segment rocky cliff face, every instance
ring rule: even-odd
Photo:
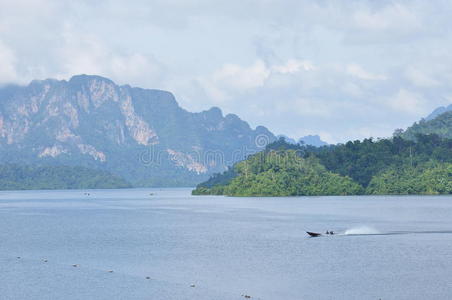
[[[72,77],[69,81],[48,80],[31,82],[28,86],[7,86],[0,89],[0,162],[79,165],[108,170],[138,185],[146,186],[189,185],[199,182],[213,172],[223,171],[227,166],[264,147],[276,138],[265,127],[250,128],[248,124],[234,115],[223,116],[221,110],[217,108],[198,113],[191,113],[179,107],[173,95],[165,91],[134,88],[127,85],[119,86],[107,78],[96,76],[81,75]]]

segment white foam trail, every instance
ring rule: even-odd
[[[362,226],[360,227],[356,227],[348,229],[342,234],[346,235],[350,235],[367,234],[377,234],[381,233],[377,230],[371,227],[366,226]]]

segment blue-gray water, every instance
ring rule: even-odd
[[[190,197],[188,189],[158,190],[135,190],[89,191],[90,195],[85,195],[83,191],[46,191],[0,192],[0,299],[7,299],[229,299],[244,299],[243,295],[249,295],[255,299],[452,299],[452,196],[374,197],[235,198],[206,196]],[[328,237],[308,238],[304,230],[323,232],[328,229],[336,231],[338,235]]]

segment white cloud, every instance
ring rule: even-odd
[[[96,37],[88,35],[82,36],[74,33],[70,30],[66,30],[64,34],[64,44],[62,48],[58,50],[58,62],[63,72],[64,72],[63,77],[71,76],[71,74],[100,74],[104,73],[103,67],[105,64],[104,62],[109,54],[107,50]]]
[[[96,37],[91,35],[81,35],[69,29],[64,33],[64,46],[57,51],[58,57],[58,63],[61,68],[60,78],[67,78],[75,74],[94,74],[108,77],[120,83],[124,83],[148,87],[150,86],[157,87],[163,85],[163,81],[165,74],[164,68],[151,55],[146,56],[140,53],[122,54],[118,52],[113,52]]]
[[[347,94],[356,97],[360,97],[364,96],[364,92],[362,88],[358,85],[353,82],[346,82],[342,87],[342,91],[343,91]]]
[[[288,109],[294,111],[301,116],[321,116],[326,117],[332,114],[334,108],[332,107],[331,103],[326,103],[322,100],[309,98],[300,98],[295,101],[294,107],[289,106]]]
[[[226,87],[239,90],[244,90],[256,88],[264,85],[265,80],[270,76],[270,70],[266,66],[264,62],[258,59],[253,65],[247,67],[243,67],[239,65],[233,64],[226,64],[219,70],[214,73],[213,78],[214,81]]]
[[[163,65],[157,62],[153,57],[145,56],[142,54],[135,53],[135,54],[119,56],[113,56],[111,60],[111,71],[114,77],[130,83],[138,84],[142,86],[149,86],[158,87],[158,85],[162,85],[164,79],[166,75]]]
[[[368,80],[387,80],[386,76],[371,73],[363,69],[360,65],[356,64],[349,64],[346,68],[346,72],[351,75],[361,79]]]
[[[243,67],[237,64],[226,64],[216,71],[211,76],[198,78],[198,81],[205,90],[208,96],[212,97],[215,101],[223,101],[231,97],[231,94],[245,92],[263,86],[265,82],[270,75],[271,72],[262,60],[257,60],[253,65]]]
[[[387,100],[387,105],[394,110],[402,113],[420,116],[427,111],[426,106],[426,102],[424,98],[420,95],[409,91],[404,89],[400,89],[396,95]]]
[[[259,59],[252,64],[247,66],[243,66],[238,64],[226,64],[217,70],[210,76],[199,77],[198,81],[205,91],[207,95],[211,97],[218,103],[224,102],[228,99],[233,99],[235,95],[243,93],[251,92],[258,89],[265,89],[270,86],[277,87],[287,86],[293,80],[289,77],[303,71],[308,72],[317,70],[317,68],[312,62],[305,60],[290,59],[280,64],[268,65],[263,61]]]
[[[425,73],[419,70],[412,67],[410,67],[405,71],[405,76],[415,85],[419,87],[432,87],[436,86],[440,84],[438,81],[432,78]]]
[[[395,3],[385,6],[381,9],[376,9],[372,10],[368,8],[356,11],[352,17],[356,27],[367,30],[376,31],[387,31],[392,30],[401,31],[399,30],[408,31],[418,30],[422,26],[421,21],[415,12],[410,9],[410,8],[399,3]]]
[[[0,83],[9,83],[16,82],[19,77],[16,70],[16,62],[17,60],[12,50],[10,49],[0,40]]]
[[[294,59],[290,59],[284,64],[280,65],[276,65],[271,68],[272,71],[275,72],[283,74],[291,74],[296,73],[302,70],[307,71],[311,71],[315,69],[315,67],[310,61],[306,61]]]
[[[228,112],[236,113],[254,125],[265,124],[274,132],[293,132],[304,130],[310,133],[321,132],[331,140],[363,137],[367,134],[387,130],[377,125],[384,123],[390,136],[393,129],[412,123],[449,99],[452,89],[447,83],[452,81],[452,33],[445,29],[452,25],[449,12],[452,8],[451,1],[375,1],[247,0],[240,1],[178,0],[135,1],[131,4],[116,0],[94,1],[14,0],[0,0],[0,81],[24,82],[35,78],[68,78],[77,73],[100,74],[119,82],[150,88],[162,88],[174,92],[183,106],[189,110],[201,110],[217,104]],[[363,127],[368,131],[352,130]]]

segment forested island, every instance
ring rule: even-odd
[[[416,133],[412,139],[403,138],[400,134],[391,138],[375,140],[371,138],[360,141],[352,141],[342,144],[317,148],[300,144],[290,144],[281,139],[267,146],[265,150],[249,157],[245,160],[236,164],[223,174],[216,174],[207,181],[198,185],[192,194],[199,195],[212,194],[234,196],[287,196],[310,195],[409,194],[452,194],[452,139],[444,138],[434,134],[425,135]]]
[[[10,164],[0,165],[0,190],[4,190],[59,189],[96,189],[119,188],[128,188],[132,186],[126,181],[118,176],[110,174],[109,172],[82,167],[58,166],[33,166]]]

